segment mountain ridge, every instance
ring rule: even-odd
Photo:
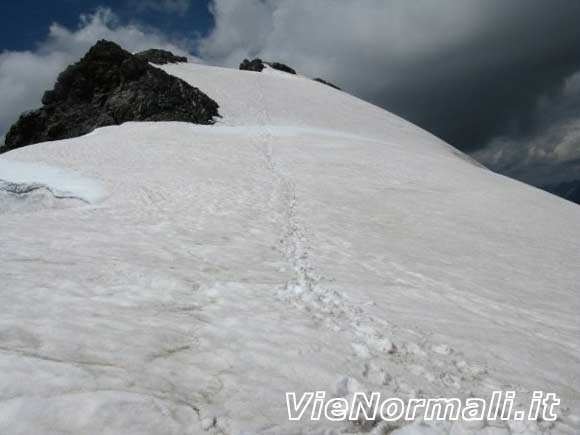
[[[2,334],[0,408],[0,433],[131,433],[179,435],[213,433],[299,434],[330,433],[457,434],[528,433],[566,434],[578,432],[578,387],[573,381],[579,362],[578,308],[580,210],[573,204],[470,163],[463,154],[431,134],[376,106],[306,78],[267,69],[259,74],[195,64],[163,64],[162,70],[202,89],[219,104],[221,117],[212,126],[178,122],[134,122],[99,128],[84,136],[15,149],[0,156],[0,179],[18,185],[18,199],[0,191],[3,204],[12,201],[19,206],[0,213],[0,267],[5,291],[0,293]],[[469,425],[459,422],[370,422],[288,421],[285,392],[324,391],[330,396],[347,398],[360,391],[377,391],[385,397],[488,397],[493,390],[517,389],[517,410],[527,405],[527,394],[537,389],[557,393],[563,403],[556,423],[510,421]],[[49,189],[84,200],[63,204],[48,196]]]
[[[217,103],[197,88],[182,81],[149,64],[147,60],[183,61],[167,52],[151,51],[133,55],[111,41],[101,40],[92,47],[80,61],[70,66],[60,74],[53,90],[46,91],[42,99],[43,107],[37,110],[24,113],[8,132],[0,152],[39,142],[75,137],[91,132],[96,128],[131,121],[180,121],[207,124],[214,123],[214,117],[219,116]]]

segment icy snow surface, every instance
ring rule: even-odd
[[[97,182],[74,173],[36,164],[22,162],[0,158],[0,214],[19,212],[28,212],[46,208],[62,208],[90,203],[98,200],[102,197],[104,192]]]
[[[488,171],[433,136],[377,107],[300,76],[246,72],[189,64],[164,66],[165,70],[199,87],[220,103],[223,118],[214,127],[177,123],[134,123],[100,129],[82,138],[33,145],[0,156],[0,177],[6,184],[41,185],[51,192],[67,192],[83,200],[73,206],[4,210],[0,222],[0,434],[313,434],[352,433],[439,434],[580,433],[580,295],[580,207]],[[538,389],[559,394],[563,401],[558,422],[466,425],[459,423],[413,423],[401,428],[322,421],[288,422],[284,392],[327,391],[329,396],[348,396],[357,391],[378,391],[385,397],[485,397],[496,388],[512,388],[523,394]]]

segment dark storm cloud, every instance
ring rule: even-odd
[[[522,136],[535,134],[544,124],[534,116],[536,102],[540,96],[559,94],[566,78],[580,69],[580,2],[557,1],[549,5],[547,1],[490,2],[486,24],[472,38],[457,46],[443,47],[441,51],[409,64],[398,79],[374,99],[381,105],[391,108],[465,151],[473,151],[481,148],[498,135]],[[408,95],[415,95],[418,99],[410,99]]]
[[[519,134],[496,136],[483,148],[476,152],[474,156],[499,172],[527,182],[543,185],[573,180],[580,180],[580,71],[565,80],[558,92],[538,98],[528,116],[528,130]]]

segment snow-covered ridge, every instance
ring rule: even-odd
[[[223,119],[213,127],[180,123],[132,123],[104,128],[80,138],[28,146],[1,156],[2,169],[14,162],[47,166],[97,183],[101,193],[89,201],[99,205],[0,215],[0,433],[246,434],[385,433],[573,434],[580,431],[578,375],[580,340],[578,283],[580,279],[580,208],[549,194],[495,174],[469,162],[453,148],[410,123],[347,94],[299,76],[245,72],[190,64],[175,64],[162,68],[200,88],[219,103]],[[461,423],[413,424],[398,429],[373,423],[288,422],[284,392],[327,391],[330,396],[347,397],[358,391],[380,391],[384,397],[486,397],[493,389],[514,388],[523,396],[537,388],[559,394],[563,402],[558,422],[465,425]],[[44,170],[19,181],[16,168],[6,181],[40,183],[73,192],[74,177],[39,179]]]

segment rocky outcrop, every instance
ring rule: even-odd
[[[158,49],[149,49],[135,54],[136,57],[147,62],[159,65],[181,63],[187,63],[188,59],[185,57],[175,55],[169,51]]]
[[[290,67],[284,64],[277,62],[265,62],[258,58],[251,60],[244,59],[238,68],[241,70],[260,72],[266,67],[266,65],[274,69],[282,71],[291,74],[296,74],[296,71]]]
[[[327,81],[320,78],[315,78],[313,80],[331,87],[341,91],[343,90],[339,87]]]
[[[271,68],[285,72],[291,74],[296,74],[296,71],[292,68],[284,64],[277,62],[267,62],[265,63],[271,67]]]
[[[251,61],[247,60],[249,59],[244,59],[241,63],[239,67],[240,70],[259,72],[261,72],[265,67],[265,65],[261,59],[255,59]]]
[[[180,121],[201,124],[212,124],[214,117],[218,116],[218,104],[198,89],[150,65],[147,61],[124,50],[114,43],[102,40],[92,47],[79,62],[68,67],[59,77],[53,90],[46,92],[42,98],[43,108],[23,114],[7,133],[4,146],[0,151],[5,151],[34,143],[76,137],[90,132],[99,127],[121,124],[130,121]]]
[[[252,60],[244,59],[239,66],[239,69],[248,71],[261,72],[267,66],[277,70],[296,75],[296,71],[292,68],[284,64],[277,62],[268,62],[264,61],[258,58]],[[331,87],[337,90],[343,91],[342,89],[332,83],[320,78],[315,78],[313,80]]]

